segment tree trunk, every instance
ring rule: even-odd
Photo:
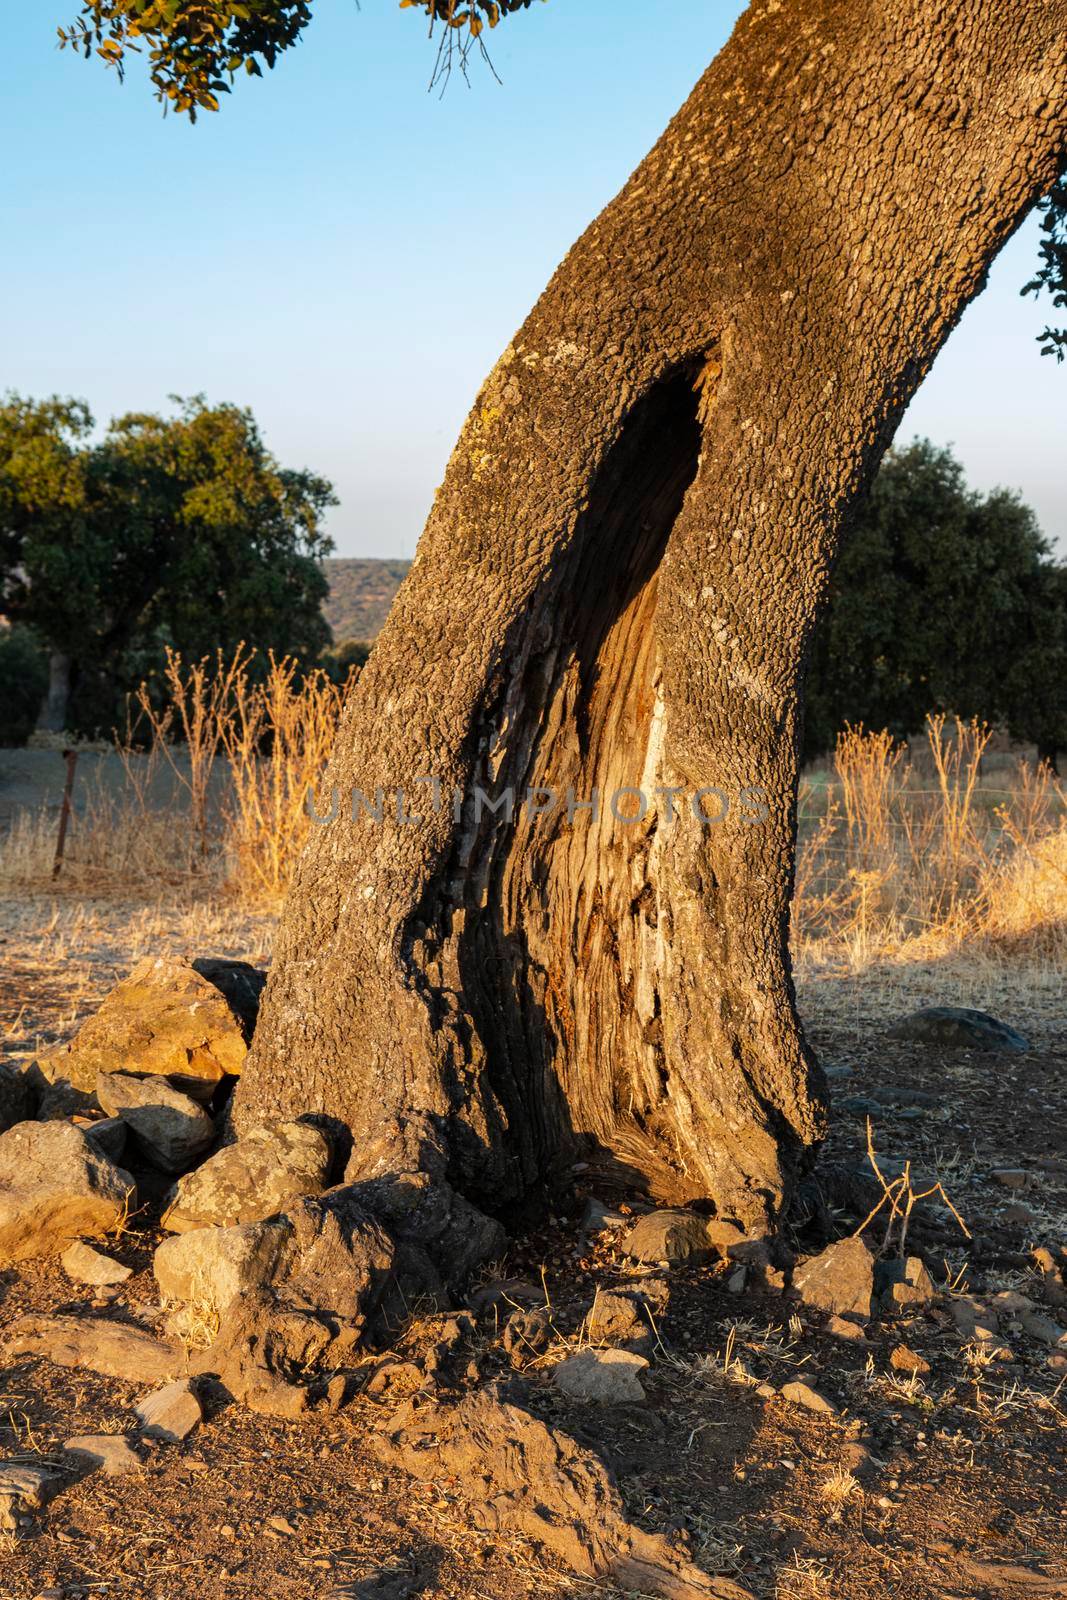
[[[807,648],[848,517],[917,385],[1004,241],[1055,176],[1062,153],[1067,0],[979,0],[933,6],[913,0],[770,0],[752,6],[653,151],[570,253],[485,384],[450,462],[412,568],[347,708],[326,785],[342,795],[338,820],[313,830],[287,907],[253,1050],[236,1099],[237,1127],[308,1110],[335,1119],[352,1134],[351,1179],[418,1165],[430,1129],[455,1188],[497,1213],[581,1157],[610,1159],[628,1179],[669,1200],[704,1198],[754,1232],[766,1231],[823,1132],[822,1078],[798,1027],[788,953],[802,681]],[[476,785],[494,798],[552,789],[561,803],[545,814],[480,805]],[[383,820],[348,814],[351,790],[384,791]]]
[[[48,688],[40,708],[36,726],[38,731],[53,732],[65,732],[71,683],[71,658],[63,652],[54,649],[49,652],[49,679]]]

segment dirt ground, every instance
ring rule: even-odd
[[[939,1178],[973,1237],[966,1239],[946,1207],[922,1202],[911,1235],[944,1293],[927,1309],[871,1324],[864,1342],[831,1337],[822,1316],[771,1290],[729,1291],[727,1267],[675,1267],[643,1405],[593,1407],[568,1400],[550,1383],[553,1364],[575,1346],[595,1289],[647,1273],[624,1260],[612,1234],[587,1239],[579,1222],[593,1183],[578,1172],[574,1199],[511,1249],[502,1271],[532,1283],[550,1309],[555,1336],[547,1352],[509,1358],[492,1317],[482,1317],[467,1349],[482,1381],[517,1375],[532,1410],[576,1434],[614,1469],[630,1516],[645,1529],[681,1534],[698,1566],[730,1574],[762,1600],[1006,1600],[1067,1595],[1062,1355],[1009,1330],[994,1361],[961,1336],[951,1314],[952,1294],[1018,1289],[1040,1299],[1030,1248],[1067,1244],[1067,1088],[1062,974],[963,965],[887,974],[806,973],[800,999],[811,1038],[832,1075],[835,1109],[822,1190],[808,1189],[798,1246],[816,1249],[814,1211],[843,1233],[850,1228],[833,1175],[863,1162],[870,1115],[876,1151]],[[118,1480],[93,1474],[54,1499],[32,1538],[0,1537],[0,1600],[125,1594],[143,1600],[238,1597],[494,1600],[622,1594],[609,1583],[574,1579],[529,1541],[485,1534],[458,1481],[416,1482],[380,1464],[369,1443],[421,1378],[390,1394],[364,1393],[357,1368],[348,1405],[294,1424],[254,1416],[220,1398],[186,1444],[146,1446],[142,1471]],[[178,912],[57,900],[0,904],[0,1002],[7,1052],[18,1060],[41,1042],[67,1034],[145,948],[266,959],[271,922],[212,907]],[[49,1457],[73,1434],[128,1431],[142,1387],[0,1354],[0,1459]],[[887,1038],[886,1024],[915,1005],[932,1002],[982,1004],[1031,1037],[1034,1049],[1019,1057],[941,1050]],[[26,1310],[94,1309],[56,1264],[38,1263],[0,1275],[0,1329]],[[122,1288],[118,1314],[152,1319],[156,1300],[150,1257],[158,1237],[149,1211],[108,1249],[136,1272]],[[800,1377],[833,1402],[838,1414],[814,1414],[757,1388]],[[900,1343],[930,1362],[927,1376],[903,1377],[888,1361]],[[400,1344],[418,1360],[426,1329],[416,1320]],[[1006,1189],[992,1173],[1022,1168],[1022,1187]]]

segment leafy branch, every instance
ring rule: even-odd
[[[1067,181],[1060,180],[1038,208],[1043,213],[1041,226],[1044,237],[1039,249],[1040,265],[1036,274],[1020,291],[1024,295],[1033,293],[1037,298],[1044,291],[1051,295],[1053,306],[1058,310],[1067,309]],[[1038,337],[1042,355],[1055,355],[1057,362],[1063,362],[1067,353],[1067,328],[1046,327]]]
[[[279,56],[298,41],[313,14],[311,0],[98,0],[85,0],[75,21],[57,30],[60,47],[100,58],[123,79],[129,54],[145,52],[157,98],[168,108],[187,115],[192,122],[201,110],[218,111],[220,94],[228,93],[239,74],[262,76],[262,65],[273,68]],[[432,36],[437,23],[444,29],[431,84],[445,81],[457,62],[465,76],[469,54],[476,47],[487,61],[483,35],[508,15],[528,8],[535,0],[400,0],[401,8],[420,11],[428,17]]]

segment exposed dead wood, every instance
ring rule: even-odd
[[[86,1369],[105,1376],[140,1383],[160,1383],[181,1375],[187,1370],[187,1356],[181,1345],[111,1319],[56,1316],[23,1316],[13,1324],[4,1346],[6,1356],[39,1355],[60,1366]]]

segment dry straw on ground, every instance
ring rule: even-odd
[[[1057,961],[1067,954],[1067,806],[1063,788],[1048,768],[1020,759],[1013,770],[982,773],[992,731],[979,723],[928,717],[925,742],[913,756],[887,734],[848,728],[839,738],[828,781],[804,780],[800,797],[800,842],[794,910],[794,944],[801,964],[842,963],[854,971],[898,962],[941,960],[963,950],[995,959],[1016,957]]]
[[[864,971],[951,958],[965,951],[968,962],[1059,964],[1067,951],[1067,808],[1063,787],[1048,769],[1020,759],[1014,769],[990,768],[988,727],[941,716],[928,718],[925,737],[906,747],[884,733],[848,727],[839,738],[831,770],[804,778],[799,799],[800,838],[793,919],[794,952],[802,975]],[[91,897],[235,898],[245,903],[276,904],[285,892],[310,825],[305,798],[327,764],[347,689],[287,658],[260,660],[243,646],[232,656],[187,663],[168,653],[163,704],[143,686],[133,703],[130,725],[114,751],[122,782],[81,784],[59,889]],[[19,891],[50,886],[56,824],[54,811],[17,814],[0,843],[0,888]]]

